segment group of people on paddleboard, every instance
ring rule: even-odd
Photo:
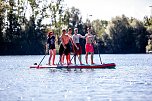
[[[74,56],[74,62],[76,65],[76,58],[77,56],[80,63],[80,65],[84,65],[83,64],[81,60],[82,48],[80,42],[80,38],[82,38],[86,40],[85,48],[86,54],[85,53],[86,64],[88,64],[88,54],[91,53],[91,64],[94,64],[93,59],[94,49],[93,44],[96,43],[94,39],[95,39],[94,35],[91,34],[91,28],[87,28],[87,32],[84,37],[80,34],[78,34],[78,28],[76,28],[74,29],[74,33],[72,36],[72,30],[73,29],[69,28],[67,33],[65,28],[63,28],[62,31],[62,33],[60,37],[59,38],[61,41],[59,48],[59,52],[60,58],[59,57],[59,62],[62,66],[64,63],[64,59],[66,56],[67,65],[73,64],[71,62],[71,61]],[[55,61],[56,51],[55,42],[56,40],[55,35],[53,31],[50,31],[47,36],[46,51],[47,52],[49,52],[49,56],[48,65],[55,65]],[[71,59],[70,57],[71,53],[75,54],[74,55]],[[52,63],[51,61],[52,59]]]

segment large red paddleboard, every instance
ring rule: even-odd
[[[100,64],[86,65],[41,65],[37,66],[39,65],[33,65],[29,67],[32,68],[53,68],[60,69],[65,68],[70,69],[74,68],[78,69],[76,68],[81,69],[99,69],[110,68],[108,69],[113,68],[115,68],[116,64],[115,66],[115,63],[108,63],[106,64]]]

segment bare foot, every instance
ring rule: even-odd
[[[80,65],[85,65],[81,63],[80,63]]]
[[[50,63],[49,63],[45,65],[50,65]]]
[[[72,63],[68,63],[68,65],[72,65]]]
[[[60,65],[63,65],[62,61],[61,63],[60,61]]]
[[[92,65],[96,63],[91,63]]]

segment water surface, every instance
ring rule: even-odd
[[[30,69],[29,66],[35,63],[39,63],[43,57],[43,55],[25,56],[0,56],[0,101],[121,101],[151,101],[152,97],[152,58],[152,54],[134,54],[124,55],[125,54],[118,55],[110,54],[101,55],[102,61],[105,63],[113,62],[117,64],[116,69],[104,69],[75,71],[43,69]],[[94,59],[96,63],[100,63],[99,56],[95,54],[95,59]],[[46,64],[48,57],[47,55],[42,64]],[[56,64],[58,61],[58,55],[56,58]],[[84,55],[82,60],[85,60]]]

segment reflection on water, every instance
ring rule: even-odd
[[[28,67],[34,63],[39,63],[43,56],[1,56],[0,59],[0,101],[115,101],[124,100],[128,101],[133,100],[137,100],[150,101],[152,97],[152,72],[151,74],[152,68],[152,54],[140,54],[132,55],[134,54],[126,55],[109,55],[105,54],[107,55],[102,55],[102,61],[106,63],[111,62],[117,63],[116,69],[107,69],[87,70],[83,69],[81,72],[79,69],[76,71],[72,70],[70,71],[64,70],[48,69],[31,69]],[[95,55],[95,59],[96,63],[100,63],[98,55]],[[47,56],[41,64],[46,64],[48,56]],[[58,62],[58,55],[55,60]],[[84,61],[84,55],[82,59]]]

